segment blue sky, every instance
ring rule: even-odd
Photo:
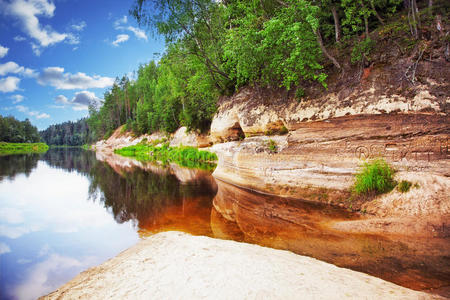
[[[164,52],[164,39],[155,37],[143,28],[139,28],[136,21],[127,13],[133,4],[133,0],[0,0],[0,114],[4,116],[12,115],[21,121],[27,118],[40,129],[45,129],[48,125],[70,120],[75,120],[88,115],[87,103],[100,103],[104,93],[112,84],[117,76],[130,75],[137,70],[140,64],[144,64],[155,58],[155,54]]]

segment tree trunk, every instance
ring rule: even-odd
[[[416,16],[414,6],[414,0],[411,0],[410,5],[410,11],[408,14],[408,20],[411,14],[412,18],[412,25],[411,23],[412,30],[411,30],[414,37],[414,38],[418,39],[418,31],[417,27]]]
[[[432,16],[433,2],[433,0],[429,0],[428,5],[428,12],[430,17]]]
[[[375,15],[381,24],[384,25],[384,21],[378,13],[376,9],[375,8],[375,4],[374,6],[373,0],[370,1],[371,7],[372,9],[375,14]]]
[[[414,10],[417,21],[418,29],[422,28],[421,27],[421,22],[416,0],[412,0],[413,6],[414,6]]]
[[[334,57],[329,54],[323,43],[319,28],[314,31],[314,33],[316,36],[317,41],[323,53],[333,64],[336,68],[341,69],[341,67],[340,65]]]
[[[366,39],[369,39],[369,34],[368,21],[368,17],[365,13],[363,17],[365,26],[365,31]],[[361,3],[362,8],[365,10],[365,6],[363,0]]]
[[[341,37],[341,30],[339,18],[335,5],[333,5],[332,4],[331,9],[333,15],[335,28],[335,36],[336,42],[339,42]]]

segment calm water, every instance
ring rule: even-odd
[[[310,256],[345,267],[371,274],[408,287],[436,291],[445,295],[450,279],[450,243],[448,239],[407,239],[335,232],[327,226],[331,221],[357,219],[358,216],[335,208],[253,193],[215,180],[205,171],[185,169],[173,165],[165,167],[139,163],[133,160],[116,156],[96,159],[96,154],[79,149],[52,149],[43,155],[0,156],[0,299],[32,299],[50,292],[90,266],[97,265],[136,243],[139,239],[160,231],[178,230],[194,234],[254,243],[284,249]]]

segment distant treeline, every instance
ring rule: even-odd
[[[36,143],[41,141],[39,133],[36,127],[32,125],[28,118],[24,121],[20,121],[11,116],[4,117],[0,115],[0,142],[17,143]]]
[[[49,126],[48,128],[44,130],[39,132],[43,140],[49,145],[57,145],[80,146],[86,144],[91,141],[89,127],[85,118],[84,118],[74,122],[69,121],[59,124]]]

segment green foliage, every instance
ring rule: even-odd
[[[277,153],[278,148],[276,142],[274,140],[270,139],[269,138],[268,145],[269,151],[272,153]]]
[[[31,124],[31,122],[27,119],[23,121],[19,121],[12,116],[4,117],[0,115],[0,142],[21,143],[35,143],[41,141],[37,128]]]
[[[125,147],[120,149],[116,149],[114,152],[123,156],[133,157],[139,160],[148,161],[159,161],[165,164],[173,162],[185,167],[193,168],[197,168],[209,170],[214,170],[217,159],[216,154],[206,151],[198,150],[197,148],[184,146],[176,147],[169,147],[167,142],[159,147],[155,146],[160,141],[156,141],[151,144],[140,143],[134,146]]]
[[[402,180],[398,185],[398,187],[397,187],[400,192],[405,193],[409,191],[412,185],[412,183],[411,182],[406,180]]]
[[[42,153],[46,152],[49,148],[45,143],[12,143],[0,142],[0,155],[22,154],[35,153]]]
[[[295,94],[297,101],[301,101],[304,96],[305,96],[305,92],[303,88],[299,87],[298,87]]]
[[[393,178],[394,171],[387,163],[387,162],[381,159],[377,159],[370,162],[364,163],[359,172],[355,176],[355,184],[353,188],[354,192],[358,195],[365,194],[380,194],[391,191],[394,187],[396,183]]]
[[[182,125],[192,129],[208,130],[215,111],[217,99],[222,95],[231,95],[237,88],[247,85],[274,87],[296,88],[296,96],[298,100],[305,96],[305,91],[299,85],[309,81],[318,82],[326,87],[325,59],[331,60],[335,66],[339,66],[326,48],[335,45],[340,52],[346,52],[347,47],[352,49],[351,59],[353,63],[368,60],[375,43],[370,37],[373,29],[393,14],[401,6],[402,0],[322,0],[318,1],[302,0],[260,0],[256,1],[238,0],[221,1],[207,0],[135,0],[130,12],[140,25],[165,37],[167,47],[157,63],[153,61],[138,68],[136,81],[125,77],[117,78],[111,89],[104,94],[104,101],[100,107],[90,107],[88,142],[107,137],[121,125],[127,124],[127,129],[137,134],[151,133],[156,131],[173,132]],[[405,18],[389,30],[409,30],[408,22]],[[340,44],[335,44],[335,35],[341,35]],[[380,30],[380,36],[386,35]],[[368,32],[364,37],[361,32]]]
[[[372,39],[368,38],[366,39],[361,40],[363,41],[356,42],[356,43],[352,50],[351,58],[351,62],[354,63],[362,61],[364,58],[369,62],[370,62],[370,58],[369,57],[370,53],[374,47],[375,43]]]
[[[319,62],[322,56],[314,32],[317,26],[317,15],[319,8],[306,1],[288,1],[288,6],[274,7],[269,13],[261,7],[259,2],[233,1],[229,6],[232,28],[228,31],[226,41],[224,45],[224,57],[226,61],[226,69],[238,87],[249,83],[253,84],[257,83],[269,86],[275,83],[288,89],[297,84],[303,79],[317,80],[325,86],[326,75],[321,71],[322,67]]]
[[[290,131],[283,125],[279,131],[279,132],[280,135],[284,135],[288,133]]]
[[[84,118],[76,122],[72,122],[70,121],[59,124],[49,126],[48,128],[44,130],[39,132],[42,139],[49,145],[54,145],[81,146],[86,143],[94,141],[93,137],[90,136],[90,132],[87,120]]]

